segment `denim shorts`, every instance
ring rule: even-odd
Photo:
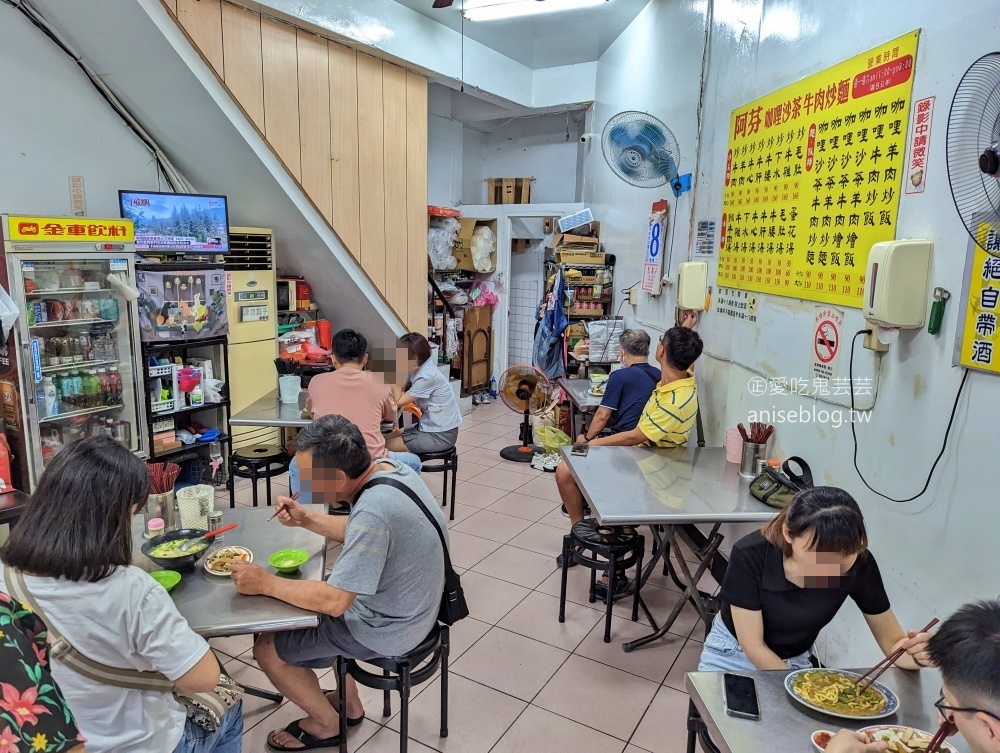
[[[698,668],[699,672],[739,672],[756,671],[756,667],[750,659],[743,651],[737,640],[730,632],[721,618],[716,615],[711,629],[705,641]],[[785,660],[791,670],[811,668],[810,651]]]

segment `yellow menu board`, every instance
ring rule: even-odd
[[[972,262],[967,271],[965,311],[956,348],[957,361],[959,365],[1000,374],[1000,352],[997,341],[1000,318],[1000,234],[990,229],[988,225],[983,224],[978,228],[977,241],[971,254]]]
[[[860,308],[868,253],[873,244],[894,238],[907,135],[913,74],[919,34],[917,30],[795,83],[733,111],[729,130],[717,279],[717,285]]]

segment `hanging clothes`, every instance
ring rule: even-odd
[[[562,336],[569,323],[565,311],[565,288],[562,270],[560,269],[548,298],[542,319],[536,333],[533,350],[533,365],[544,373],[551,381],[566,375]]]

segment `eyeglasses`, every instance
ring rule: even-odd
[[[944,718],[952,722],[952,718],[948,716],[947,712],[957,713],[984,714],[1000,722],[1000,715],[981,709],[974,708],[956,707],[950,706],[945,704],[945,698],[943,692],[941,696],[934,704],[935,707]]]

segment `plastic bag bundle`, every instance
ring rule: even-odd
[[[620,318],[598,320],[588,323],[587,327],[590,341],[589,352],[589,359],[595,363],[613,363],[618,361],[620,353],[619,339],[624,329],[624,320]]]
[[[445,270],[455,269],[458,263],[452,252],[452,248],[457,238],[460,225],[457,219],[449,217],[447,218],[431,218],[428,233],[428,254],[434,269]]]
[[[458,319],[451,318],[447,320],[445,336],[445,356],[449,359],[453,359],[457,354],[459,345],[458,328]]]
[[[492,270],[492,256],[496,250],[497,241],[496,237],[490,228],[484,224],[475,229],[472,236],[471,245],[473,264],[478,271],[483,272],[488,272]]]
[[[469,296],[472,303],[477,306],[483,306],[487,305],[491,306],[494,310],[499,303],[499,296],[495,293],[490,284],[482,282],[478,282],[471,291]]]

